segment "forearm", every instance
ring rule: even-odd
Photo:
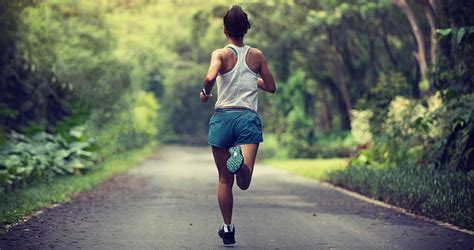
[[[257,78],[257,81],[258,87],[264,91],[271,93],[274,93],[275,92],[275,88],[271,88],[265,84],[264,80],[261,78]]]
[[[219,56],[218,51],[219,50],[217,50],[213,52],[211,56],[211,60],[209,68],[204,78],[204,89],[206,93],[206,94],[210,94],[214,85],[219,71],[220,71],[222,64],[222,62]]]
[[[207,76],[204,80],[204,89],[207,94],[211,93],[213,87],[215,83],[215,79],[208,79]]]

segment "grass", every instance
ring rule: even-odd
[[[258,160],[273,159],[288,159],[286,150],[282,147],[279,147],[278,144],[276,136],[273,134],[269,133],[264,135],[264,142],[260,144],[257,156]]]
[[[264,163],[272,166],[277,168],[284,169],[292,173],[315,179],[320,180],[326,180],[329,173],[336,170],[341,170],[346,168],[348,164],[348,160],[343,158],[334,158],[332,159],[297,159],[275,160],[276,159],[269,160],[265,160]]]
[[[468,175],[458,172],[437,170],[429,167],[405,166],[387,166],[357,165],[348,166],[348,159],[334,158],[336,159],[276,159],[264,160],[263,162],[273,167],[283,169],[295,174],[328,182],[385,202],[406,208],[416,213],[447,222],[468,229],[474,229],[474,174]]]
[[[351,167],[331,172],[327,177],[329,182],[391,204],[406,208],[416,213],[429,217],[451,223],[461,227],[474,230],[474,176],[459,172],[454,171],[438,170],[430,167],[410,166],[384,166],[384,167],[368,165],[352,165]]]
[[[340,133],[324,134],[318,135],[310,152],[306,152],[310,158],[336,159],[349,157],[351,150],[356,144],[351,134],[346,132],[338,132]],[[288,151],[285,147],[280,145],[275,134],[267,133],[264,136],[264,142],[259,147],[259,151],[257,156],[259,160],[272,159],[288,159],[290,156]]]
[[[68,201],[76,194],[82,191],[87,190],[106,180],[115,174],[126,171],[145,159],[150,154],[156,149],[156,143],[143,148],[123,153],[102,163],[100,168],[83,175],[70,176],[66,176],[55,179],[47,183],[41,183],[23,188],[13,192],[1,193],[0,196],[1,203],[0,204],[0,231],[4,230],[7,224],[12,223],[33,212],[41,209],[55,203],[60,203]]]

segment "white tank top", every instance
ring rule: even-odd
[[[250,69],[246,63],[246,56],[251,46],[238,47],[230,43],[227,47],[232,50],[237,57],[237,61],[234,67],[228,72],[224,74],[218,74],[216,81],[218,94],[218,98],[214,108],[237,107],[244,107],[252,110],[257,111],[258,99],[258,93],[257,74]]]

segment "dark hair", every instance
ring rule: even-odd
[[[223,20],[225,29],[227,30],[227,34],[231,37],[235,39],[237,39],[243,37],[251,26],[246,13],[243,11],[241,7],[237,5],[233,5],[227,12],[224,17]]]

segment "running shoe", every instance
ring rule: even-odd
[[[234,246],[236,245],[235,236],[235,226],[232,224],[228,226],[223,224],[220,228],[218,232],[219,237],[222,238],[224,246]]]
[[[241,148],[238,144],[237,146],[231,147],[229,150],[230,156],[228,160],[227,161],[227,168],[230,173],[235,174],[242,168],[243,164],[243,156],[241,150]]]

